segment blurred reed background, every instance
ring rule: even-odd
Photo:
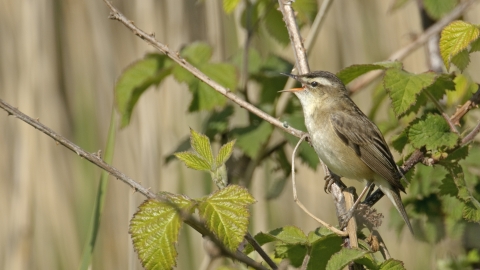
[[[113,101],[113,85],[124,67],[154,50],[119,23],[108,19],[109,10],[101,0],[68,1],[60,0],[0,0],[0,97],[90,152],[104,149]],[[92,212],[100,170],[31,127],[0,111],[0,269],[78,269]],[[176,160],[166,165],[164,160],[189,133],[189,127],[198,129],[203,114],[187,114],[191,96],[186,87],[170,78],[157,89],[147,91],[136,106],[131,125],[118,132],[113,165],[154,191],[161,190],[185,194],[195,198],[209,193],[211,188],[203,174],[187,169]],[[414,0],[395,12],[389,11],[393,1],[336,0],[333,4],[310,57],[310,68],[335,72],[351,64],[380,61],[411,41],[412,35],[422,33],[419,12]],[[245,33],[238,25],[240,14],[224,15],[220,0],[155,0],[116,0],[112,3],[139,27],[156,35],[157,39],[175,50],[193,41],[204,41],[214,46],[214,60],[225,60],[244,44]],[[112,179],[109,184],[105,211],[91,269],[141,269],[127,232],[129,219],[144,198],[119,181]],[[270,164],[266,164],[265,168],[256,172],[251,191],[258,201],[253,208],[251,232],[265,231],[290,224],[309,231],[319,226],[293,203],[289,183],[280,198],[272,201],[265,200]],[[387,244],[393,257],[405,261],[407,269],[428,269],[435,266],[436,258],[455,253],[456,243],[441,243],[434,247],[415,241],[406,231],[399,237],[387,226],[391,203],[383,200],[376,206],[386,217],[380,231],[384,237],[396,240]],[[321,170],[315,172],[299,166],[299,191],[302,201],[319,217],[335,223],[336,219],[330,196],[323,193],[323,176]],[[197,269],[205,258],[200,234],[183,227],[179,243],[179,269]],[[424,49],[419,49],[405,60],[405,69],[415,73],[427,70]],[[365,112],[370,108],[371,90],[367,89],[353,97]],[[480,5],[466,13],[465,20],[475,24],[480,23]],[[290,47],[271,46],[288,59],[293,59]],[[474,55],[469,70],[480,70],[480,61],[478,55]],[[471,74],[478,82],[480,74]]]

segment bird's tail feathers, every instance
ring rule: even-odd
[[[395,207],[402,217],[413,236],[413,229],[408,217],[405,209],[401,200],[400,194],[399,191],[397,191],[385,188],[381,188],[382,192],[389,198]]]

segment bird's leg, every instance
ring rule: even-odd
[[[374,183],[373,185],[371,185],[369,189],[367,194],[366,194],[365,198],[368,198],[371,194],[373,191],[375,187]]]
[[[353,205],[348,212],[340,217],[340,228],[345,228],[349,220],[351,219],[356,208],[365,194],[370,188],[372,186],[373,182],[368,182],[364,189],[363,189],[361,193]]]
[[[324,179],[326,181],[324,186],[324,190],[327,194],[330,193],[331,193],[331,187],[335,182],[343,191],[346,187],[346,185],[340,180],[340,176],[337,175],[332,172],[327,168],[326,167],[326,171],[327,173]]]

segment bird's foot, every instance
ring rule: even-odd
[[[346,185],[342,183],[339,176],[330,172],[330,174],[325,176],[324,180],[326,181],[324,186],[324,190],[327,194],[330,193],[331,193],[331,187],[335,182],[342,190],[346,188]]]

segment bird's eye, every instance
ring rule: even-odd
[[[315,81],[314,81],[309,84],[313,87],[317,87],[319,83]]]

